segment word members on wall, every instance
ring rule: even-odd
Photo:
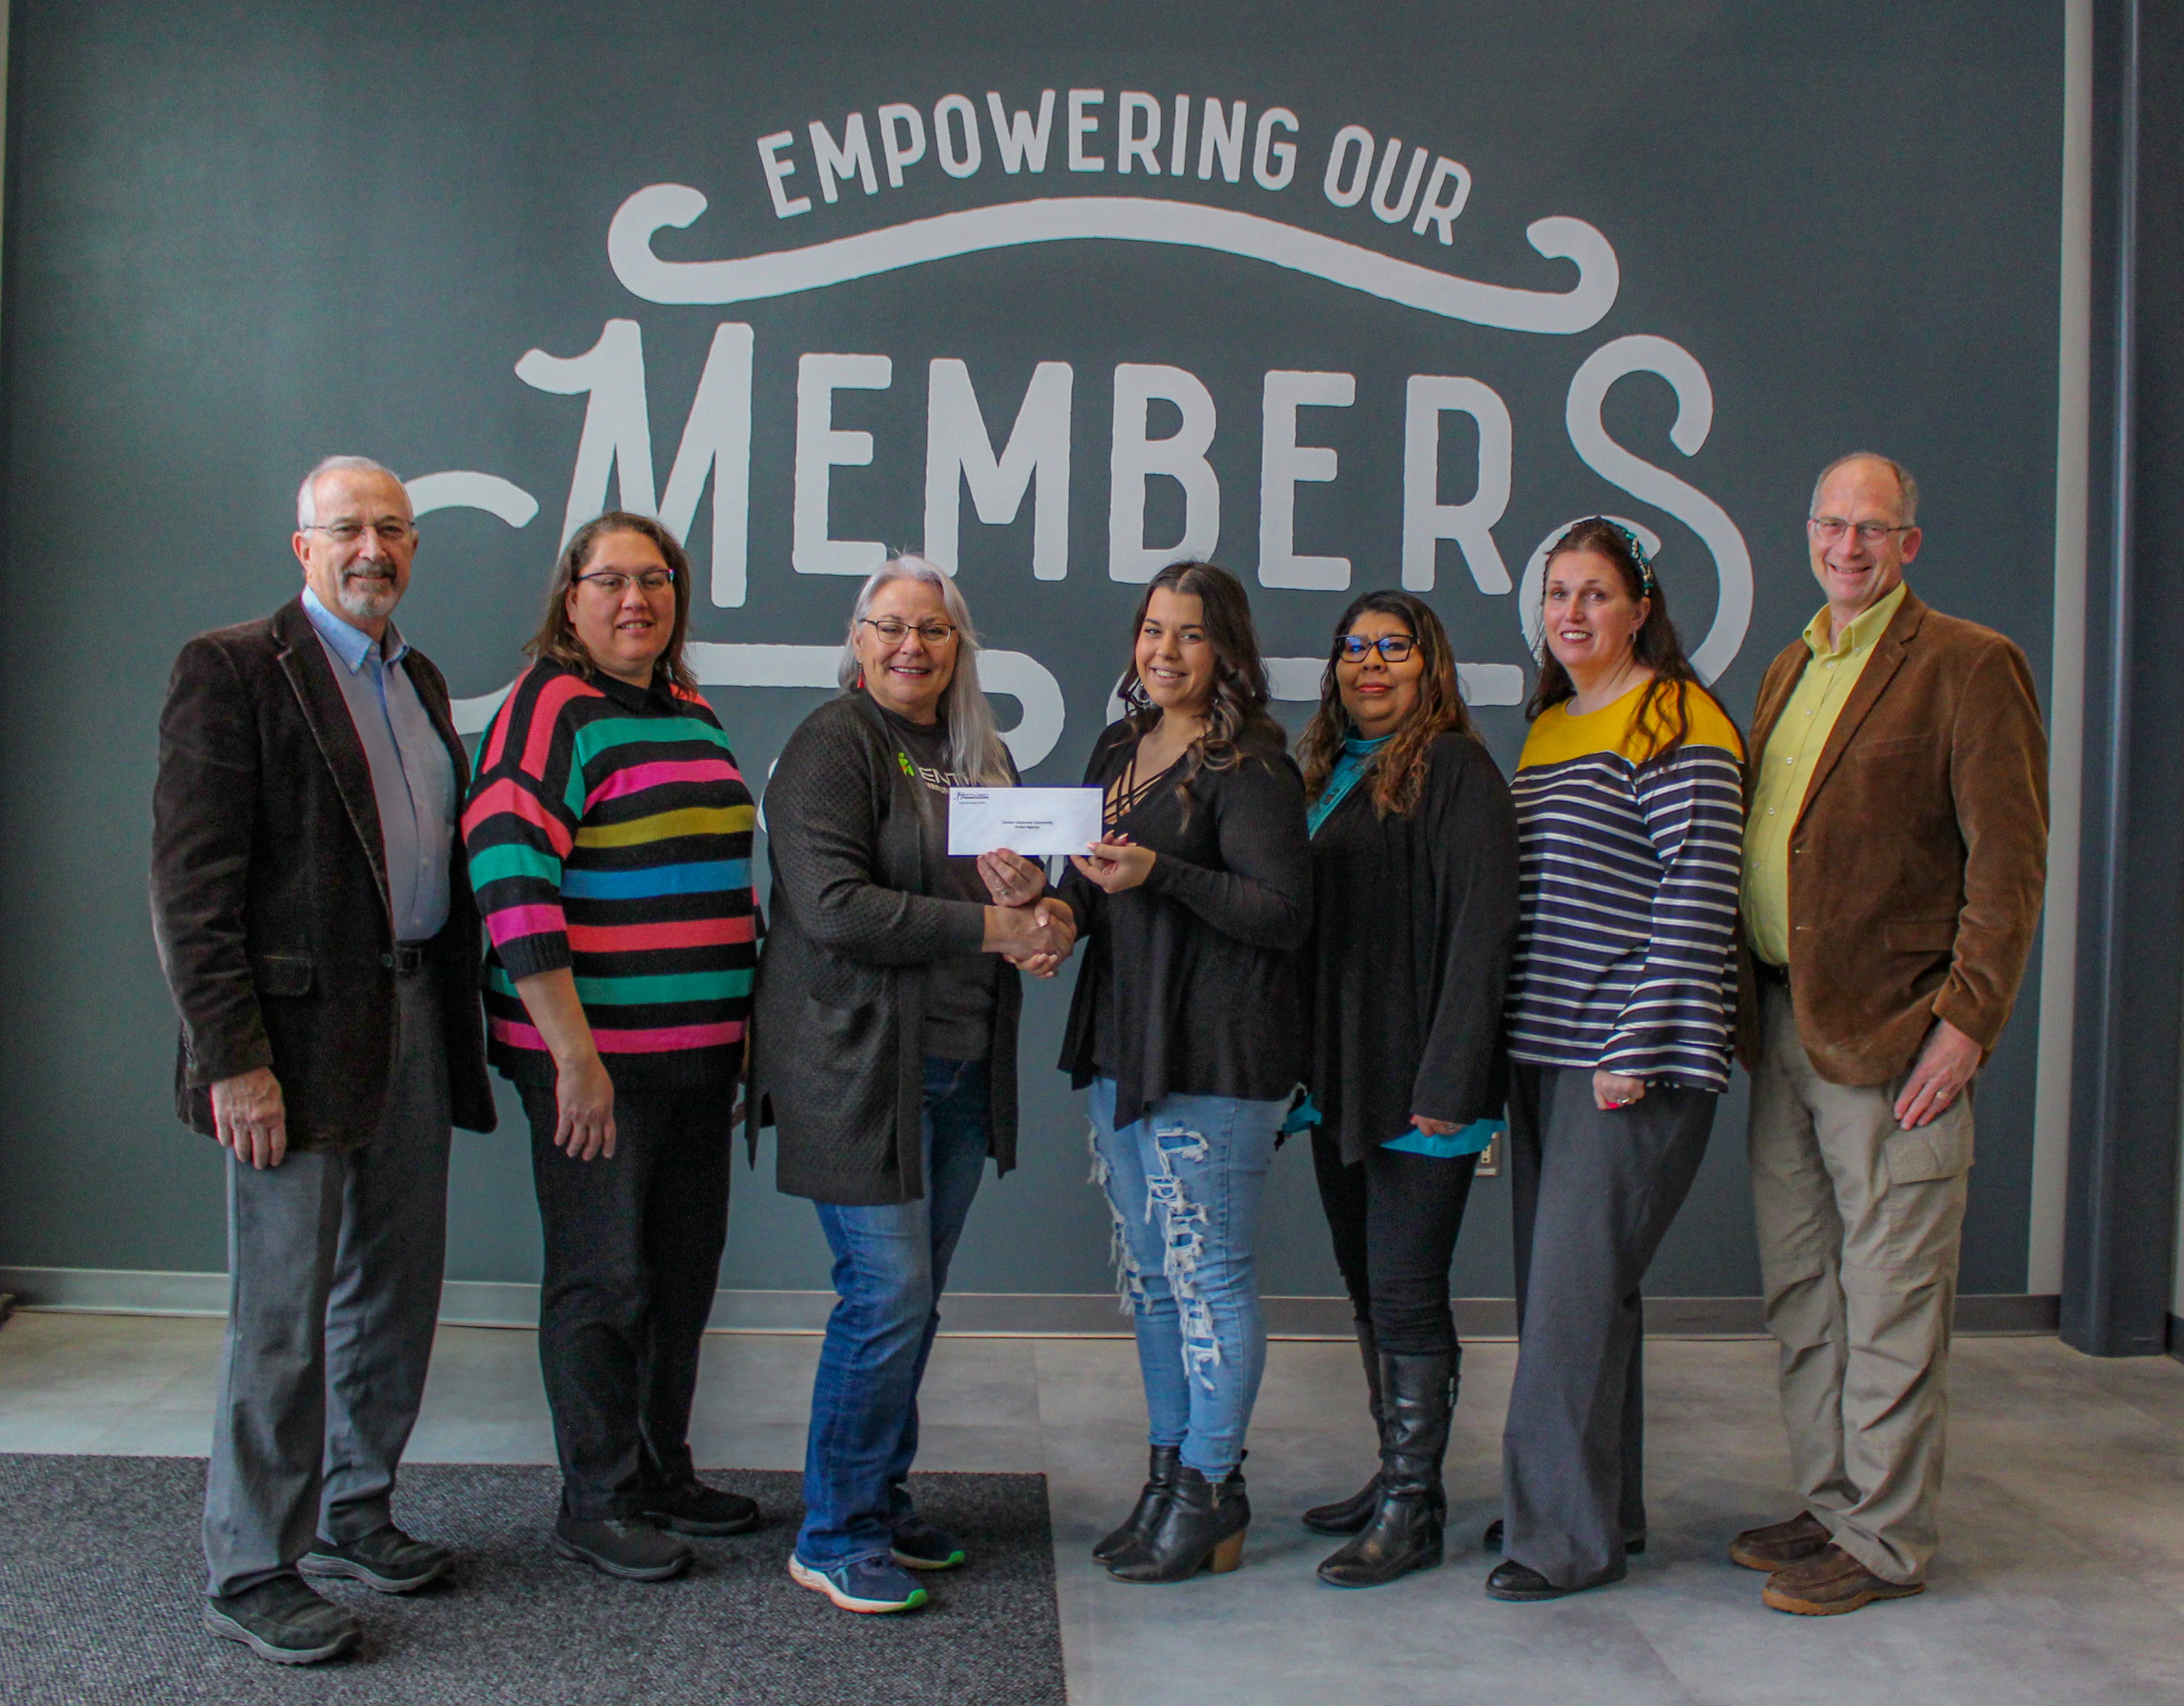
[[[1613,308],[1621,282],[1616,252],[1599,229],[1574,217],[1544,216],[1526,228],[1537,254],[1576,270],[1568,289],[1526,288],[1460,277],[1438,265],[1473,194],[1473,174],[1451,155],[1349,122],[1316,137],[1290,106],[1075,87],[1014,108],[997,92],[884,105],[756,137],[753,216],[807,242],[727,259],[663,259],[655,235],[694,226],[710,204],[699,188],[663,182],[636,190],[611,217],[606,246],[614,276],[640,301],[671,307],[755,303],[964,256],[1044,243],[1121,242],[1224,252],[1456,322],[1563,338],[1589,331]],[[641,322],[616,316],[582,354],[524,353],[514,371],[539,392],[587,397],[562,535],[606,507],[610,479],[624,508],[652,514],[687,538],[710,482],[710,601],[739,607],[748,596],[755,331],[741,320],[717,323],[664,487],[657,481]],[[1042,583],[1069,578],[1072,510],[1086,448],[1073,442],[1079,364],[1039,360],[1020,397],[983,393],[971,360],[950,354],[923,363],[922,550],[951,573],[959,561],[966,491],[980,524],[1010,525],[1031,505],[1031,576]],[[1550,527],[1513,577],[1496,535],[1513,493],[1515,432],[1508,404],[1478,376],[1413,372],[1401,382],[1400,566],[1406,590],[1432,590],[1447,541],[1479,593],[1517,597],[1529,648],[1546,548],[1569,521]],[[1223,490],[1210,454],[1223,421],[1251,409],[1173,362],[1123,360],[1096,377],[1112,404],[1106,455],[1106,576],[1140,584],[1173,560],[1215,555],[1223,540]],[[1712,623],[1691,661],[1711,681],[1736,656],[1752,610],[1751,558],[1736,522],[1698,487],[1618,443],[1602,423],[1602,402],[1619,379],[1649,373],[1668,382],[1677,405],[1669,441],[1690,458],[1713,429],[1713,391],[1697,358],[1669,338],[1640,333],[1610,338],[1581,361],[1567,385],[1563,426],[1579,460],[1614,487],[1687,527],[1710,554],[1719,585]],[[1296,488],[1341,477],[1339,452],[1312,440],[1309,411],[1350,408],[1360,399],[1356,373],[1270,363],[1258,392],[1257,580],[1266,588],[1338,592],[1351,586],[1351,560],[1299,549]],[[836,425],[838,394],[895,387],[898,363],[887,353],[805,350],[795,361],[791,566],[795,574],[868,576],[888,555],[884,541],[835,537],[829,516],[833,470],[875,463],[875,434]],[[983,659],[991,689],[1017,697],[1024,714],[1007,737],[1019,767],[1036,765],[1060,739],[1065,710],[1053,673],[1026,653],[994,650]],[[721,686],[831,686],[834,647],[697,644],[692,652],[701,678]],[[418,510],[473,506],[526,527],[538,502],[500,477],[464,470],[411,482]],[[825,231],[915,183],[957,181],[976,204],[831,236]],[[1465,692],[1478,705],[1521,701],[1522,667],[1491,662],[1462,666]],[[1323,201],[1361,221],[1346,237],[1283,220],[1286,201],[1316,187]],[[1467,415],[1477,467],[1449,501],[1441,435],[1447,415]],[[1154,479],[1174,481],[1183,500],[1178,536],[1148,539],[1148,493]],[[1316,700],[1321,661],[1271,658],[1278,697]],[[1194,183],[1243,184],[1266,196],[1263,213],[1192,198]],[[499,696],[460,702],[458,722],[481,728]],[[1024,181],[1052,170],[1056,193],[1023,198]],[[914,471],[919,447],[889,445],[883,459]],[[1661,536],[1641,520],[1618,517],[1654,551]]]

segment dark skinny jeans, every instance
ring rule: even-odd
[[[553,1143],[558,1111],[553,1089],[517,1086],[532,1129],[533,1168],[545,1244],[538,1350],[564,1480],[563,1506],[572,1517],[593,1520],[638,1515],[649,1492],[682,1485],[693,1477],[688,1438],[704,1330],[714,1302],[727,1219],[734,1086],[725,1082],[704,1090],[616,1089],[615,1155],[577,1162]]]
[[[1315,1172],[1337,1259],[1358,1324],[1372,1328],[1380,1352],[1405,1355],[1460,1354],[1450,1302],[1449,1277],[1452,1255],[1477,1164],[1476,1155],[1444,1158],[1376,1146],[1356,1164],[1341,1162],[1339,1139],[1318,1128],[1312,1137]]]

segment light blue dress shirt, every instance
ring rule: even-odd
[[[326,652],[368,760],[382,829],[395,937],[400,942],[421,942],[437,935],[447,922],[449,907],[449,868],[457,809],[454,763],[402,663],[410,649],[390,623],[382,644],[325,606],[307,586],[301,597],[304,607]]]

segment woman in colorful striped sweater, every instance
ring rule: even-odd
[[[1733,724],[1686,662],[1646,552],[1621,524],[1597,516],[1569,527],[1550,552],[1542,589],[1545,654],[1513,791],[1522,853],[1519,936],[1507,1014],[1513,1067],[1509,1113],[1521,1352],[1504,1434],[1505,1533],[1487,1535],[1507,1552],[1485,1587],[1497,1599],[1542,1600],[1623,1577],[1628,1553],[1644,1547],[1641,1282],[1695,1177],[1728,1074],[1742,822],[1741,743]]]
[[[532,658],[487,733],[463,822],[470,873],[490,935],[486,994],[491,1062],[515,1084],[528,1117],[545,1244],[539,1354],[566,1485],[553,1540],[558,1552],[625,1580],[662,1581],[687,1567],[690,1551],[674,1534],[734,1534],[758,1520],[752,1501],[699,1483],[686,1441],[700,1347],[724,1246],[736,1087],[743,1071],[755,953],[751,799],[723,734],[682,659],[690,599],[687,558],[675,538],[651,518],[612,511],[577,530],[559,559]]]

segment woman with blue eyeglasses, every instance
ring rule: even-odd
[[[1450,1304],[1450,1263],[1479,1156],[1500,1129],[1507,1078],[1502,1010],[1518,914],[1518,831],[1507,789],[1493,760],[1472,732],[1443,627],[1421,599],[1387,590],[1356,599],[1336,626],[1318,711],[1300,744],[1312,837],[1314,924],[1306,954],[1312,1151],[1320,1193],[1351,1303],[1379,1445],[1379,1468],[1358,1494],[1304,1514],[1315,1531],[1353,1536],[1319,1566],[1320,1579],[1338,1586],[1375,1586],[1441,1562],[1445,1503],[1440,1482],[1461,1358]]]

